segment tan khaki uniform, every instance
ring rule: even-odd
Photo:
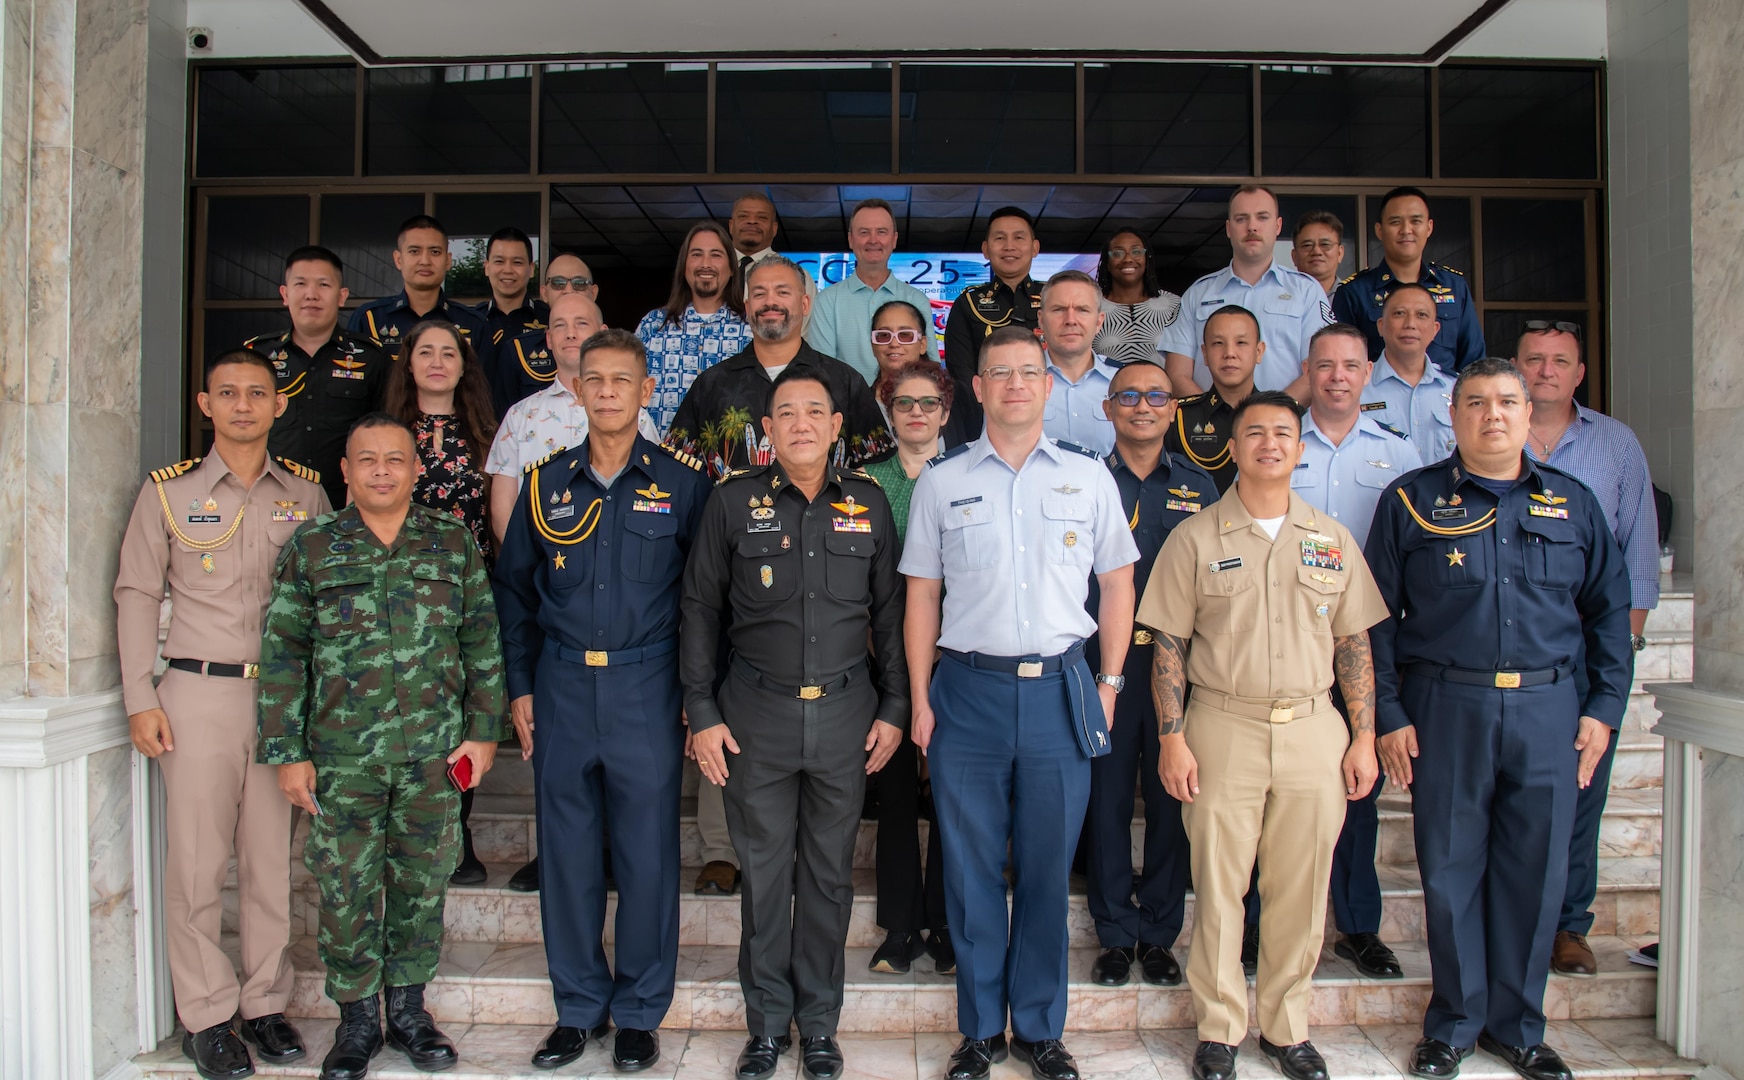
[[[1311,981],[1322,945],[1332,854],[1345,818],[1346,789],[1340,764],[1350,741],[1343,719],[1330,703],[1335,638],[1361,634],[1389,613],[1350,531],[1291,493],[1288,515],[1274,541],[1256,524],[1238,497],[1239,481],[1220,502],[1176,527],[1162,548],[1136,615],[1137,623],[1190,642],[1185,738],[1198,763],[1200,793],[1183,808],[1197,902],[1188,972],[1200,1039],[1238,1045],[1247,1034],[1247,989],[1240,963],[1244,897],[1257,854],[1261,915],[1257,994],[1260,1031],[1276,1045],[1306,1040]]]
[[[167,814],[164,901],[169,962],[179,1017],[191,1032],[223,1022],[237,1012],[250,1019],[285,1010],[294,976],[289,959],[291,805],[278,790],[275,767],[255,765],[257,679],[168,670],[154,687],[161,605],[167,589],[172,608],[164,658],[250,666],[259,660],[262,624],[280,548],[302,524],[330,510],[316,473],[299,465],[273,459],[251,488],[245,488],[217,454],[155,471],[141,491],[124,537],[114,595],[118,611],[118,643],[126,709],[130,715],[160,707],[167,714],[174,749],[158,758],[165,780]],[[243,982],[240,988],[230,960],[220,946],[221,897],[232,852],[237,859]]]

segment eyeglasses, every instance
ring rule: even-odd
[[[594,285],[595,281],[590,277],[576,276],[572,277],[547,277],[545,284],[554,291],[563,291],[567,289],[572,289],[578,292]]]
[[[1300,240],[1295,243],[1296,250],[1307,252],[1318,250],[1324,252],[1330,252],[1340,245],[1341,241],[1330,239],[1322,239],[1317,241],[1311,240]]]
[[[893,411],[906,413],[913,411],[917,406],[924,414],[930,414],[938,412],[942,406],[942,400],[940,396],[929,395],[917,398],[910,396],[899,396],[894,398],[891,403]]]
[[[1125,390],[1111,393],[1108,398],[1124,408],[1135,408],[1142,398],[1149,405],[1160,408],[1171,400],[1171,395],[1168,391],[1158,390],[1139,391],[1135,390]]]
[[[1129,257],[1136,258],[1143,258],[1146,254],[1146,249],[1142,246],[1135,246],[1131,248],[1112,247],[1108,251],[1108,255],[1111,261],[1119,261]]]
[[[1039,366],[1028,365],[1019,367],[1001,365],[983,369],[979,375],[984,379],[997,382],[1009,381],[1015,376],[1026,382],[1040,381],[1046,373],[1045,369]]]
[[[903,345],[911,345],[919,343],[923,337],[922,332],[911,328],[904,328],[896,330],[882,329],[875,329],[871,331],[871,342],[875,345],[888,345],[894,342]]]
[[[1579,325],[1571,322],[1561,321],[1529,320],[1523,324],[1525,332],[1542,333],[1554,331],[1570,334],[1578,341],[1582,339],[1582,330]]]

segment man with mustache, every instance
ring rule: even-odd
[[[662,434],[670,427],[681,401],[699,374],[742,349],[753,337],[746,321],[741,289],[736,287],[731,242],[725,228],[710,219],[693,224],[680,248],[681,255],[674,268],[671,290],[665,304],[646,313],[634,332],[648,352],[649,373],[657,380],[649,410]]]

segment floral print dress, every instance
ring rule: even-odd
[[[421,414],[414,429],[422,471],[414,490],[413,501],[428,508],[452,515],[466,524],[486,558],[494,558],[493,538],[488,525],[488,495],[487,478],[477,462],[457,416]]]

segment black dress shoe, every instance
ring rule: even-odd
[[[791,1046],[791,1036],[762,1036],[754,1035],[749,1038],[738,1059],[734,1075],[737,1080],[760,1080],[773,1074],[777,1067],[779,1059]]]
[[[1195,1053],[1191,1070],[1193,1080],[1235,1080],[1237,1047],[1232,1045],[1209,1041],[1201,1041]]]
[[[1363,932],[1343,936],[1335,945],[1335,955],[1350,961],[1364,976],[1380,979],[1402,979],[1402,970],[1395,954],[1375,933]]]
[[[1008,1053],[1006,1038],[1003,1032],[986,1039],[972,1039],[965,1036],[950,1057],[945,1076],[947,1080],[984,1080],[989,1075],[991,1064],[1005,1061]]]
[[[951,934],[948,928],[934,929],[928,936],[926,951],[933,960],[936,973],[943,975],[951,975],[955,973],[957,965]]]
[[[1241,962],[1244,973],[1251,977],[1256,975],[1259,949],[1259,930],[1258,925],[1244,927],[1241,955]]]
[[[583,1054],[590,1039],[602,1038],[608,1029],[608,1025],[603,1024],[591,1029],[560,1025],[556,1026],[535,1051],[530,1060],[532,1067],[540,1069],[557,1069],[576,1060]]]
[[[324,1058],[319,1080],[362,1080],[367,1074],[370,1062],[382,1049],[381,1013],[379,998],[373,994],[366,998],[340,1004],[341,1013],[333,1047]]]
[[[633,1072],[645,1070],[658,1062],[660,1055],[658,1035],[655,1031],[641,1029],[621,1028],[615,1038],[612,1058],[614,1068],[620,1071]]]
[[[254,1075],[254,1067],[247,1048],[237,1036],[230,1021],[226,1021],[202,1030],[184,1034],[181,1047],[183,1055],[193,1062],[199,1075],[207,1080],[233,1080]]]
[[[450,877],[450,884],[470,886],[485,883],[487,876],[485,865],[472,854],[463,858]]]
[[[539,892],[538,859],[536,855],[533,859],[516,871],[506,883],[506,887],[512,891],[524,893]]]
[[[1448,1043],[1429,1037],[1423,1037],[1416,1045],[1413,1051],[1409,1068],[1411,1074],[1436,1080],[1448,1080],[1459,1075],[1461,1062],[1473,1053],[1474,1047],[1458,1048]]]
[[[442,1071],[453,1067],[459,1059],[453,1044],[437,1027],[424,1005],[424,986],[420,985],[387,988],[385,1014],[387,1044],[403,1052],[415,1068],[428,1072]]]
[[[1013,1053],[1030,1064],[1032,1075],[1038,1080],[1081,1080],[1074,1060],[1058,1038],[1028,1042],[1014,1036],[1010,1043]]]
[[[803,1074],[811,1080],[836,1080],[843,1072],[843,1056],[835,1037],[821,1035],[801,1037],[801,1061]]]
[[[1094,962],[1091,975],[1094,982],[1100,985],[1114,987],[1126,985],[1130,978],[1130,970],[1137,951],[1132,947],[1116,946],[1105,949]]]
[[[1571,1072],[1558,1053],[1547,1045],[1542,1043],[1531,1047],[1516,1047],[1503,1044],[1484,1032],[1479,1038],[1478,1046],[1487,1052],[1502,1059],[1526,1080],[1572,1080]]]
[[[1145,982],[1153,985],[1174,986],[1179,985],[1182,979],[1182,971],[1178,962],[1168,947],[1141,941],[1138,945],[1137,956]]]
[[[912,961],[926,950],[926,945],[920,934],[910,931],[893,930],[888,932],[885,940],[875,952],[869,964],[869,970],[880,973],[895,974],[906,974],[910,972]]]
[[[1274,1062],[1281,1073],[1289,1080],[1326,1080],[1328,1076],[1324,1059],[1308,1040],[1281,1046],[1272,1043],[1263,1036],[1258,1040],[1262,1052]]]
[[[260,1058],[264,1061],[277,1064],[298,1060],[304,1056],[305,1050],[299,1033],[286,1019],[282,1013],[274,1013],[253,1019],[243,1019],[241,1026],[241,1033],[244,1040],[253,1045]]]

